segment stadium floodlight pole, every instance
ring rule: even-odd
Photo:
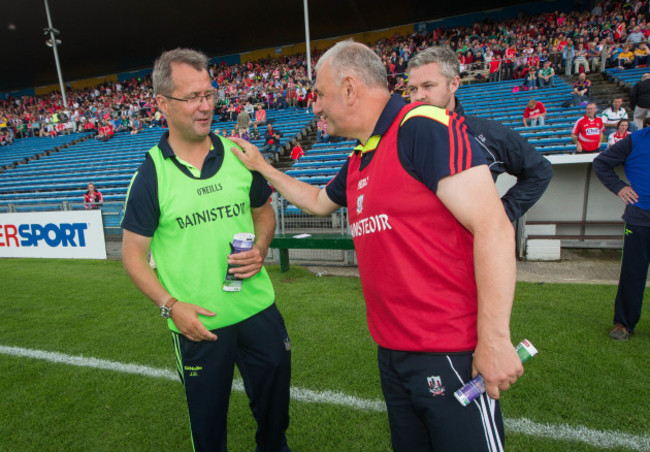
[[[52,44],[52,48],[54,53],[55,62],[59,80],[62,97],[63,105],[67,110],[68,106],[62,74],[58,55],[56,34],[59,34],[58,30],[54,29],[53,27],[49,9],[48,0],[44,0],[46,12],[48,23],[48,28],[45,30],[47,35],[49,31],[50,39]]]
[[[305,39],[306,43],[306,49],[307,71],[308,78],[311,82],[312,80],[311,55],[310,46],[309,18],[308,7],[308,0],[303,0],[304,10],[305,33],[306,37]]]

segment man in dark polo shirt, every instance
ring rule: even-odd
[[[405,104],[399,96],[390,97],[385,67],[374,52],[362,44],[347,41],[338,43],[321,57],[317,66],[315,115],[325,115],[331,135],[356,138],[361,143],[328,186],[322,189],[297,181],[267,164],[255,146],[239,141],[246,153],[231,148],[249,169],[260,172],[284,197],[308,213],[324,216],[347,205],[351,232],[354,240],[366,305],[369,330],[379,346],[378,357],[383,392],[387,405],[394,451],[476,451],[499,450],[503,442],[503,424],[497,399],[524,371],[510,340],[509,321],[515,282],[514,231],[506,215],[479,146],[456,115],[431,105]],[[461,406],[451,394],[480,372],[486,381],[487,392],[468,407]]]
[[[290,452],[285,435],[289,422],[291,344],[281,315],[276,306],[274,291],[263,264],[275,227],[274,212],[268,201],[271,191],[264,179],[245,168],[230,151],[223,151],[233,143],[210,132],[215,94],[210,82],[205,55],[189,49],[175,49],[162,54],[156,62],[152,76],[157,105],[168,120],[169,130],[151,150],[133,178],[129,189],[123,222],[123,265],[137,288],[157,305],[171,332],[179,374],[185,387],[194,451],[227,451],[227,415],[235,364],[240,371],[257,425],[256,442],[260,451]],[[255,240],[250,250],[234,254],[231,243],[235,234],[254,234]],[[232,291],[223,285],[228,272],[241,280],[240,290]],[[146,261],[149,248],[157,265],[157,276]]]

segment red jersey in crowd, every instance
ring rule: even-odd
[[[98,129],[98,132],[100,136],[112,137],[114,133],[112,127],[108,124],[104,126],[100,126]]]
[[[103,195],[99,191],[95,191],[92,193],[88,190],[84,195],[84,205],[85,209],[98,209],[103,201]]]
[[[291,159],[295,160],[299,160],[305,154],[303,148],[298,144],[292,149],[291,154]]]
[[[604,129],[603,123],[601,117],[596,117],[593,119],[589,119],[586,115],[578,120],[577,120],[573,128],[572,133],[578,137],[578,140],[581,145],[584,152],[593,152],[598,150],[601,140],[601,134],[603,133]]]
[[[546,112],[545,106],[540,102],[536,102],[534,108],[530,109],[527,105],[525,109],[523,117],[528,119],[531,115],[535,116],[547,113]]]

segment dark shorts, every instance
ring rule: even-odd
[[[504,436],[503,422],[498,401],[490,399],[485,393],[466,408],[460,404],[453,393],[471,379],[473,353],[445,355],[396,351],[379,347],[378,359],[382,388],[387,405],[393,450],[397,452],[451,451],[456,452],[502,451]]]

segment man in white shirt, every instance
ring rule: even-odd
[[[627,111],[622,107],[623,101],[622,97],[616,97],[613,101],[612,106],[604,110],[602,114],[602,118],[603,124],[605,128],[605,137],[612,133],[616,131],[617,126],[618,122],[622,119],[629,119]],[[630,124],[631,128],[631,131],[635,129],[632,128],[632,124]]]

